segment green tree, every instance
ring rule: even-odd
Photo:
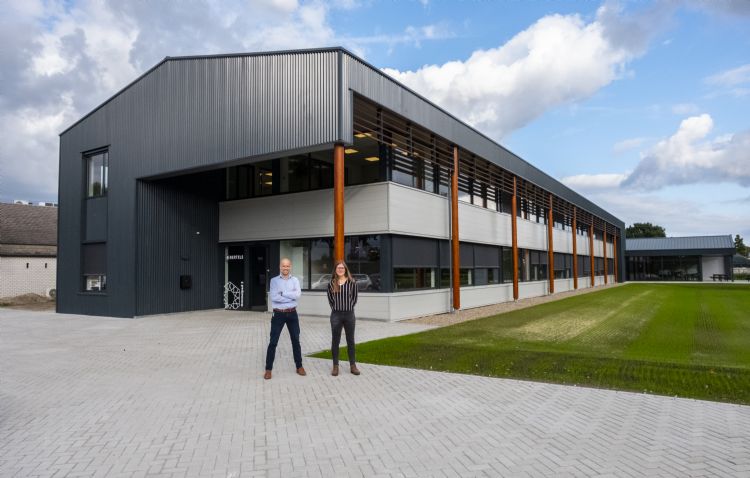
[[[734,240],[736,252],[741,255],[747,257],[748,255],[748,248],[744,243],[743,238],[739,235],[737,233]]]
[[[626,238],[639,238],[662,237],[666,237],[666,233],[663,227],[649,223],[634,223],[633,225],[626,228]]]

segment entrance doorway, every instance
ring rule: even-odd
[[[268,258],[268,245],[253,245],[248,247],[249,251],[249,273],[250,277],[249,284],[249,302],[251,310],[259,310],[263,311],[267,309],[266,299],[267,295],[269,277]]]
[[[267,307],[266,302],[269,277],[268,259],[269,249],[268,244],[242,244],[238,245],[225,246],[225,269],[224,292],[224,304],[226,309],[241,310],[255,310],[264,311]]]

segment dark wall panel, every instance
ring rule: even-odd
[[[106,241],[107,237],[107,212],[108,202],[107,197],[94,198],[86,199],[84,203],[85,205],[85,232],[84,241]]]
[[[138,218],[137,223],[138,240],[137,263],[137,315],[218,308],[222,306],[222,256],[218,241],[219,222],[217,193],[220,185],[221,175],[213,172],[152,182],[139,181],[137,189]],[[180,276],[190,276],[192,284],[188,289],[181,288]]]

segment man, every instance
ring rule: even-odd
[[[290,259],[284,257],[280,262],[280,275],[272,279],[270,283],[270,299],[272,304],[273,312],[271,324],[270,341],[267,351],[264,379],[271,379],[275,352],[282,329],[286,325],[290,335],[297,374],[305,376],[306,372],[302,366],[302,356],[299,338],[300,332],[299,321],[296,309],[298,300],[301,295],[301,289],[298,279],[290,274],[292,265]]]

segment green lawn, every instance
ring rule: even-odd
[[[358,344],[357,353],[359,362],[569,384],[750,404],[750,286],[736,285],[629,284],[623,286],[577,296],[521,310],[411,335]],[[318,357],[330,357],[330,350],[314,355]]]

